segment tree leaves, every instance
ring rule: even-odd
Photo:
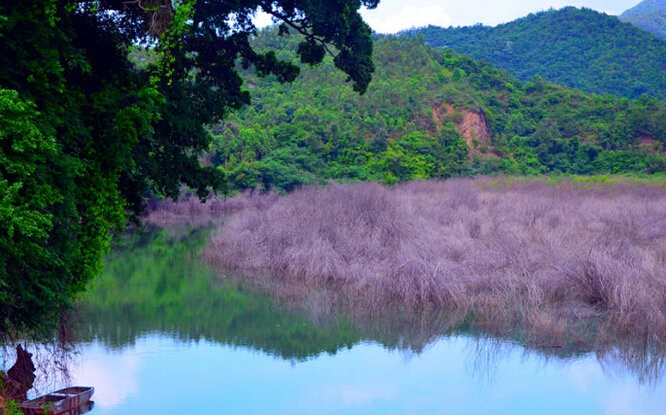
[[[312,64],[321,58],[320,50],[330,44],[339,49],[352,38],[364,38],[359,47],[347,44],[344,68],[359,86],[366,85],[371,71],[370,31],[357,14],[361,3],[353,0],[339,1],[332,10],[324,1],[190,0],[101,0],[74,3],[51,0],[33,0],[0,3],[0,55],[6,64],[0,65],[0,157],[0,280],[2,288],[0,310],[0,331],[47,328],[57,315],[99,270],[113,232],[122,228],[129,214],[139,214],[148,195],[177,196],[184,184],[205,198],[212,190],[224,190],[224,172],[202,162],[202,156],[209,149],[211,138],[206,127],[250,102],[250,97],[237,71],[239,63],[254,67],[261,76],[275,75],[282,83],[294,80],[299,68],[268,51],[257,53],[247,40],[256,34],[251,18],[260,6],[286,12],[283,22],[297,26],[313,40],[303,54]],[[135,67],[129,59],[130,48],[144,47],[150,58]]]

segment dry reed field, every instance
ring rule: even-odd
[[[196,226],[213,225],[219,223],[221,216],[244,210],[261,208],[274,203],[278,196],[274,193],[264,193],[257,191],[247,191],[244,193],[231,199],[222,199],[215,197],[211,197],[202,202],[197,196],[190,194],[184,194],[177,200],[167,199],[153,200],[149,201],[146,211],[141,219],[142,223],[165,227],[184,224]]]
[[[356,307],[374,311],[391,305],[407,310],[444,309],[500,334],[518,327],[553,345],[571,341],[573,328],[644,339],[662,345],[666,342],[666,187],[656,184],[624,182],[606,184],[590,182],[531,180],[510,181],[485,178],[409,183],[390,188],[371,183],[335,185],[323,188],[303,188],[285,196],[245,196],[242,209],[233,214],[212,238],[203,255],[220,270],[237,271],[250,278],[266,278],[288,291],[331,290]]]

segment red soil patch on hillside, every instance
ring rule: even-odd
[[[432,112],[435,123],[439,127],[448,122],[452,122],[461,136],[465,139],[470,150],[471,155],[481,153],[480,147],[485,146],[488,150],[492,151],[492,137],[485,114],[481,111],[473,111],[465,109],[456,109],[450,104],[446,103],[432,108]]]

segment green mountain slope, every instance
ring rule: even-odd
[[[590,10],[569,7],[563,9],[537,13],[497,27],[480,26],[453,28],[426,27],[409,33],[422,35],[428,44],[437,47],[449,47],[457,52],[488,61],[511,72],[524,81],[536,75],[558,84],[600,94],[609,93],[622,97],[636,98],[645,93],[666,100],[666,41],[613,17]]]
[[[666,39],[666,0],[645,0],[634,7],[626,11],[619,16],[620,20],[630,23],[640,28],[656,35],[662,38]]]
[[[636,172],[649,173],[665,171],[666,105],[659,100],[645,96],[637,101],[584,93],[549,84],[538,78],[524,83],[504,71],[453,52],[425,46],[421,39],[406,37],[385,37],[375,43],[375,62],[377,70],[366,94],[361,96],[354,92],[329,59],[316,68],[305,68],[294,84],[282,85],[273,78],[259,78],[248,74],[248,86],[253,98],[252,105],[212,128],[215,138],[211,162],[227,172],[233,190],[260,187],[290,190],[302,184],[330,180],[378,180],[386,182],[502,172],[512,174],[567,173],[583,174]],[[262,46],[275,48],[281,58],[294,57],[296,39],[280,37],[266,30],[254,40]]]

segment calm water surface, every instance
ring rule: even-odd
[[[436,332],[437,325],[416,329],[394,324],[354,324],[343,316],[315,316],[311,313],[300,312],[220,278],[214,278],[197,260],[197,248],[205,237],[199,230],[175,235],[164,232],[135,235],[109,258],[107,269],[82,305],[83,323],[78,335],[80,352],[71,364],[72,383],[96,386],[96,405],[90,415],[177,414],[214,413],[237,414],[490,414],[663,414],[666,407],[666,384],[663,380],[662,360],[654,357],[652,369],[645,370],[645,362],[619,362],[584,351],[556,353],[527,349],[510,341],[462,331]]]

